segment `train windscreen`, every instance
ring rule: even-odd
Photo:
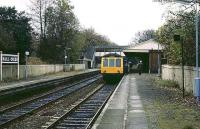
[[[103,61],[103,65],[104,67],[108,67],[108,59],[104,59]]]
[[[116,59],[116,67],[121,67],[121,59]]]
[[[115,64],[114,59],[110,59],[109,62],[109,67],[114,67]]]

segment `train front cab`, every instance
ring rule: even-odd
[[[123,62],[123,57],[102,57],[101,64],[101,74],[103,75],[103,79],[107,82],[115,82],[119,81],[122,77],[124,73]]]

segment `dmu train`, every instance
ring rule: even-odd
[[[101,59],[101,74],[103,75],[103,79],[107,82],[115,82],[120,80],[124,74],[128,72],[128,63],[125,57],[123,57],[118,54],[106,54],[108,55],[104,55]]]

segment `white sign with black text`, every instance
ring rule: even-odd
[[[7,54],[3,54],[2,50],[1,52],[0,50],[0,81],[4,80],[3,79],[3,75],[1,74],[3,74],[2,70],[3,72],[2,67],[3,69],[2,65],[5,64],[17,64],[18,67],[16,68],[18,69],[17,72],[18,80],[19,78],[19,52],[17,55]]]
[[[18,55],[4,54],[2,54],[2,63],[7,63],[8,64],[13,63],[11,64],[16,63],[17,65],[18,61]]]

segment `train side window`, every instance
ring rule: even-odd
[[[109,67],[114,67],[115,64],[114,59],[110,59],[109,62]]]
[[[104,67],[108,67],[108,59],[104,59],[103,62]]]
[[[121,59],[116,59],[116,67],[121,67]]]

